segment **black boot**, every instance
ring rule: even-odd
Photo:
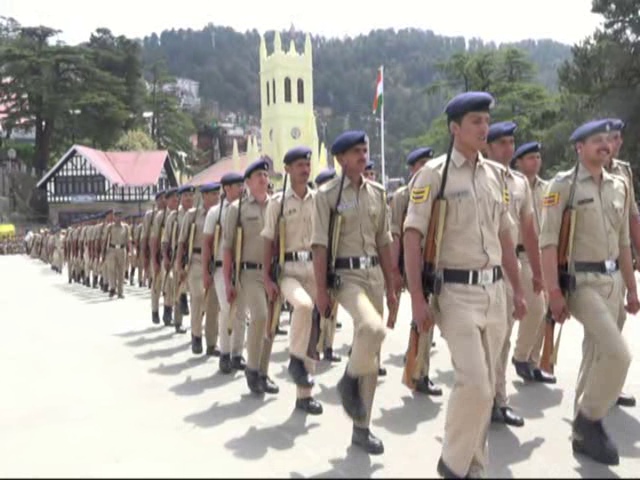
[[[173,314],[172,307],[168,306],[164,306],[163,317],[163,322],[165,326],[171,326],[173,322]]]
[[[174,325],[175,329],[175,332],[179,334],[184,334],[188,331],[180,324],[176,324]]]
[[[542,383],[555,384],[557,380],[554,375],[544,371],[539,368],[533,368],[533,376],[535,381]]]
[[[342,405],[348,416],[355,421],[363,421],[366,417],[366,411],[360,395],[359,382],[357,377],[352,377],[345,371],[344,375],[338,383],[337,388],[341,398]]]
[[[331,362],[339,362],[341,361],[341,357],[335,354],[334,353],[332,348],[331,347],[327,347],[324,351],[324,360]]]
[[[263,392],[271,394],[275,394],[279,393],[279,387],[266,375],[260,375],[260,380],[262,384]]]
[[[110,298],[114,297],[116,293],[115,289],[110,289],[109,292],[109,296]]]
[[[443,392],[441,388],[435,386],[428,376],[425,376],[419,380],[416,385],[416,391],[432,396],[441,396]]]
[[[512,359],[512,363],[515,368],[516,374],[524,380],[527,381],[533,381],[535,380],[533,371],[532,371],[530,363],[526,361],[517,361],[514,359]]]
[[[524,424],[524,419],[520,416],[514,413],[511,407],[507,406],[499,407],[494,403],[492,410],[491,422],[496,423],[504,423],[511,426],[522,427]]]
[[[386,368],[382,367],[379,367],[378,372],[378,376],[381,377],[385,377],[387,375],[387,371]]]
[[[620,393],[616,403],[618,406],[631,407],[635,407],[636,405],[636,399],[632,395],[623,393]]]
[[[97,288],[98,284],[98,279],[97,275],[94,275],[93,278],[92,288]]]
[[[195,354],[201,354],[203,351],[202,337],[200,337],[192,335],[192,339],[191,343],[192,353]]]
[[[181,293],[179,303],[180,301],[180,307],[183,315],[189,315],[189,311],[187,295],[186,294],[182,294]]]
[[[619,465],[619,455],[616,447],[610,439],[603,427],[601,420],[597,421],[591,421],[579,413],[573,423],[573,434],[572,447],[574,452],[586,455],[597,462],[607,465]]]
[[[246,370],[246,364],[245,359],[240,355],[236,355],[238,356],[233,356],[231,359],[231,368],[235,370],[242,371]]]
[[[294,356],[290,356],[290,362],[288,367],[288,371],[292,379],[296,385],[302,387],[309,388],[313,387],[315,383],[313,378],[308,372],[305,367],[304,362],[300,359]]]
[[[231,363],[231,359],[230,354],[221,354],[219,362],[219,368],[222,374],[229,374],[233,372],[233,369]]]
[[[283,336],[283,335],[287,335],[287,330],[282,329],[279,325],[278,325],[276,329],[276,335]]]
[[[245,373],[247,384],[251,392],[255,394],[264,394],[264,385],[259,376],[259,372],[254,370],[246,369]]]
[[[313,415],[319,415],[323,413],[323,408],[321,404],[310,396],[305,398],[297,398],[295,405],[295,409],[300,410],[306,413]]]
[[[457,475],[445,464],[441,456],[440,458],[437,465],[437,470],[438,474],[442,476],[445,479],[457,479],[466,478]]]
[[[130,286],[134,286],[134,281],[135,267],[132,267],[131,270],[129,277],[130,282]]]
[[[384,447],[382,441],[373,435],[368,428],[361,428],[354,426],[352,436],[352,445],[358,446],[369,454],[378,455],[384,453]]]
[[[159,312],[155,311],[157,312],[152,312],[152,322],[155,324],[159,324],[160,322]]]

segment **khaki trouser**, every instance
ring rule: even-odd
[[[240,304],[244,305],[248,308],[250,316],[249,330],[247,336],[247,368],[251,370],[258,371],[263,376],[268,374],[268,370],[273,341],[268,339],[265,334],[265,330],[267,322],[268,310],[267,300],[261,270],[244,270],[240,272],[240,281],[241,287],[238,293],[240,300]]]
[[[315,361],[308,357],[307,354],[312,327],[312,314],[316,289],[312,262],[285,262],[284,270],[280,285],[280,289],[284,298],[293,308],[289,341],[290,355],[294,356],[303,361],[307,370],[311,374],[315,373]],[[311,388],[297,386],[297,398],[305,398],[311,396]]]
[[[161,293],[162,285],[164,274],[164,267],[157,268],[155,263],[152,258],[150,265],[152,275],[151,302],[152,308],[152,312],[159,312],[159,300]],[[165,297],[165,305],[169,305],[166,301]]]
[[[507,317],[505,284],[501,281],[491,285],[477,286],[445,283],[435,303],[438,325],[449,347],[455,375],[455,383],[450,395],[446,417],[442,456],[444,463],[456,474],[464,478],[472,469],[476,474],[486,472],[488,457],[487,435],[495,389],[495,369],[498,357],[503,346]]]
[[[599,420],[605,417],[609,409],[616,401],[622,389],[631,360],[631,354],[620,332],[626,316],[623,304],[623,283],[620,271],[610,275],[577,273],[578,286],[575,292],[570,296],[569,305],[572,315],[584,326],[583,356],[578,375],[574,405],[574,415],[581,411],[590,420]]]
[[[123,295],[124,269],[126,258],[126,250],[124,246],[120,248],[108,247],[106,257],[107,272],[108,274],[109,289],[116,291],[118,295]]]
[[[533,276],[527,256],[523,254],[521,260],[520,280],[524,293],[527,306],[527,312],[523,319],[519,321],[517,338],[513,356],[516,361],[529,362],[537,367],[540,356],[540,351],[544,334],[545,324],[544,319],[547,307],[544,296],[542,293],[536,295],[533,289],[533,285],[532,280]]]
[[[354,336],[351,355],[347,365],[347,372],[350,376],[359,378],[360,394],[367,413],[366,418],[361,422],[353,422],[356,427],[365,428],[369,426],[378,375],[380,349],[386,335],[386,329],[382,318],[384,301],[384,282],[380,266],[364,270],[337,270],[343,283],[337,293],[337,302],[348,312],[354,323]]]
[[[206,340],[207,346],[215,347],[217,342],[218,332],[218,321],[219,307],[215,288],[210,288],[207,294],[207,299],[205,295],[202,276],[203,272],[202,259],[201,254],[193,253],[188,273],[188,284],[190,295],[190,304],[191,326],[192,335],[198,337],[202,337],[203,324],[202,318],[206,313],[205,330]]]
[[[233,356],[238,356],[242,355],[245,337],[246,323],[247,318],[246,311],[239,298],[237,300],[236,318],[232,320],[232,332],[230,336],[227,327],[227,320],[230,314],[230,306],[227,300],[222,267],[217,267],[214,273],[214,285],[219,304],[219,314],[218,318],[219,330],[220,348],[221,354],[230,354]]]

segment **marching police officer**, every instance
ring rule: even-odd
[[[534,311],[539,312],[544,308],[543,290],[539,249],[534,221],[531,191],[526,178],[523,174],[510,168],[515,148],[515,140],[514,135],[517,127],[515,123],[508,121],[495,123],[490,126],[487,141],[488,157],[505,168],[505,180],[508,190],[508,208],[514,224],[511,230],[511,237],[516,243],[516,256],[526,252],[530,274],[520,276],[522,286],[525,291],[530,290],[528,300],[525,292],[525,299],[529,311],[531,304],[535,304]],[[514,320],[510,313],[513,309],[511,284],[506,281],[507,299],[507,326],[504,342],[496,369],[496,392],[491,421],[519,427],[524,425],[524,418],[514,413],[508,403],[506,389],[506,372],[511,344],[511,336]],[[526,380],[533,380],[533,373],[528,362],[515,362],[516,373]]]
[[[151,270],[152,274],[151,300],[152,306],[152,319],[153,323],[160,323],[159,312],[159,298],[162,292],[164,274],[163,265],[163,250],[161,243],[164,233],[167,217],[170,210],[175,210],[177,206],[176,188],[172,188],[164,192],[159,203],[160,206],[156,212],[151,224],[149,236]],[[165,325],[170,325],[172,313],[171,308],[172,302],[165,295],[164,302],[163,320]]]
[[[568,319],[570,313],[581,323],[598,353],[587,366],[588,370],[581,369],[579,376],[587,375],[583,392],[577,400],[577,410],[573,425],[573,451],[585,454],[600,463],[611,465],[619,463],[617,448],[604,429],[602,421],[618,397],[623,385],[631,359],[630,351],[620,332],[617,321],[622,300],[621,289],[627,287],[627,311],[633,314],[640,310],[631,258],[629,227],[630,192],[623,178],[608,173],[604,167],[611,153],[608,136],[611,127],[609,120],[596,120],[578,127],[569,139],[575,146],[579,161],[572,170],[560,173],[551,181],[545,199],[540,245],[542,249],[544,273],[553,318],[560,323]],[[569,273],[575,275],[575,290],[569,293],[568,303],[560,288],[557,253],[563,211],[567,206],[577,209]]]
[[[312,375],[315,369],[314,360],[307,355],[311,336],[312,324],[312,313],[316,288],[310,251],[315,192],[307,187],[310,171],[311,148],[297,147],[288,151],[284,158],[285,171],[289,178],[289,185],[284,193],[280,192],[270,199],[267,209],[264,228],[261,234],[265,241],[263,260],[263,265],[269,265],[274,245],[274,239],[283,232],[278,232],[280,216],[284,222],[284,233],[285,262],[279,287],[273,282],[267,269],[263,269],[263,281],[269,298],[272,302],[280,292],[293,309],[289,342],[290,360],[288,370],[297,386],[297,396],[295,408],[316,415],[323,413],[322,405],[310,395],[315,382]],[[313,352],[317,346],[312,345]],[[277,243],[274,248],[280,249]]]
[[[231,305],[227,300],[223,270],[223,227],[229,205],[239,198],[243,192],[244,176],[235,172],[228,172],[220,180],[223,191],[223,196],[217,205],[209,209],[205,219],[202,244],[203,259],[210,259],[203,262],[203,285],[206,292],[214,289],[219,305],[218,323],[219,327],[220,355],[219,365],[220,371],[224,374],[245,370],[246,364],[242,354],[244,344],[246,320],[245,310],[243,306],[235,309],[235,313],[231,311]],[[214,245],[216,228],[218,231],[218,244]],[[232,314],[236,315],[233,319],[228,318]],[[231,325],[231,334],[228,330]]]
[[[545,325],[544,319],[547,307],[546,299],[539,300],[539,296],[535,293],[531,280],[533,276],[528,255],[522,255],[522,248],[516,247],[521,266],[521,280],[525,293],[525,300],[527,304],[527,313],[519,323],[517,337],[513,357],[513,362],[516,367],[516,373],[519,373],[518,365],[528,364],[534,381],[544,383],[557,383],[554,375],[541,369],[539,365],[542,345],[544,337]],[[527,142],[518,147],[512,161],[512,167],[515,168],[527,178],[532,194],[533,217],[536,237],[539,236],[543,207],[543,201],[548,182],[538,176],[541,166],[541,144],[537,142]],[[532,380],[528,375],[525,379]]]
[[[404,186],[397,189],[394,193],[391,200],[391,215],[390,230],[393,237],[392,256],[394,265],[398,265],[401,275],[404,271],[404,256],[400,254],[402,250],[401,237],[403,225],[409,203],[409,190],[408,186]],[[425,353],[424,358],[420,360],[423,363],[421,379],[416,384],[416,391],[433,396],[442,396],[442,389],[435,386],[429,377],[430,355],[434,329],[431,328],[428,335],[423,335],[419,338],[421,342],[426,342],[422,349]],[[421,147],[411,152],[407,157],[407,164],[410,170],[411,178],[422,168],[427,161],[433,158],[434,152],[430,147]],[[400,278],[398,283],[403,284],[405,279]]]
[[[264,335],[268,314],[267,299],[264,288],[262,270],[269,267],[263,265],[263,254],[264,242],[260,235],[263,228],[268,197],[267,192],[269,163],[262,158],[249,165],[245,171],[244,178],[248,188],[245,198],[238,199],[228,207],[223,227],[223,269],[227,300],[231,305],[238,297],[240,305],[244,305],[250,310],[250,322],[247,338],[247,364],[245,372],[248,387],[252,393],[259,394],[265,393],[275,394],[279,392],[279,388],[268,375],[268,371],[272,345],[272,341]],[[236,265],[237,278],[241,287],[239,292],[232,283],[231,273],[238,225],[242,230],[242,239],[240,265]]]
[[[393,273],[397,267],[392,265],[390,247],[392,240],[389,230],[386,199],[383,186],[363,178],[368,156],[367,146],[368,140],[364,131],[347,131],[338,136],[331,148],[342,168],[342,176],[329,181],[320,188],[316,196],[312,241],[312,250],[317,289],[316,304],[320,313],[326,316],[331,312],[332,300],[329,295],[328,287],[335,289],[335,299],[350,315],[354,322],[354,335],[352,351],[346,370],[338,385],[343,407],[353,421],[352,444],[359,446],[371,454],[381,454],[384,450],[383,442],[370,432],[369,425],[379,366],[379,352],[386,333],[382,317],[385,285],[388,305],[393,307],[397,301]],[[341,278],[339,287],[327,285],[327,273],[328,247],[335,240],[328,237],[332,212],[341,214],[342,219],[339,237],[335,241],[337,249],[329,260],[335,265],[335,273]]]
[[[126,252],[129,245],[129,226],[121,221],[121,211],[113,211],[114,218],[114,222],[107,227],[107,233],[103,250],[106,251],[106,266],[108,274],[109,290],[109,296],[113,297],[117,291],[118,298],[124,298],[123,291],[123,286],[126,256]]]
[[[364,177],[372,181],[376,181],[376,172],[374,168],[374,164],[373,162],[369,160],[366,165],[364,173]]]
[[[452,99],[445,108],[448,126],[453,138],[449,153],[427,163],[414,177],[410,185],[410,201],[404,227],[405,266],[408,288],[411,296],[413,320],[422,334],[426,333],[435,319],[450,349],[455,375],[455,383],[449,399],[442,452],[437,471],[446,477],[485,476],[487,467],[487,435],[495,388],[495,369],[504,338],[507,322],[507,302],[503,274],[505,269],[514,291],[514,318],[521,318],[526,308],[520,283],[514,243],[510,234],[513,222],[508,211],[504,167],[483,158],[480,151],[485,146],[489,127],[489,112],[494,102],[492,96],[484,92],[467,92]],[[422,281],[422,261],[421,245],[427,235],[434,201],[445,198],[447,203],[439,254],[436,264],[435,303],[430,306],[425,298]]]

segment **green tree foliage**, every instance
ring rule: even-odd
[[[143,130],[130,130],[122,134],[122,135],[115,145],[115,149],[121,151],[139,151],[156,150],[156,144],[152,138]]]

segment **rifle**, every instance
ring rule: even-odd
[[[329,322],[335,321],[337,312],[338,305],[335,295],[341,284],[341,278],[337,275],[335,265],[337,254],[338,244],[340,236],[342,219],[342,214],[339,208],[341,200],[346,176],[343,168],[340,182],[339,189],[334,209],[330,211],[328,235],[329,242],[327,254],[327,288],[333,293],[334,299],[331,309],[321,313],[314,304],[312,314],[312,329],[308,351],[308,355],[312,358],[317,358],[320,353],[323,352],[325,343],[329,333]]]
[[[176,208],[176,214],[174,222],[172,226],[171,235],[168,243],[167,250],[167,255],[169,259],[169,269],[165,273],[163,280],[161,292],[165,291],[166,284],[170,273],[173,269],[175,261],[174,256],[173,246],[175,242],[175,234],[177,226],[178,218],[178,211]],[[162,230],[164,227],[164,217],[163,219],[163,223]],[[160,242],[162,242],[162,237],[160,237]]]
[[[221,227],[221,219],[222,211],[224,204],[225,196],[223,192],[220,198],[218,217],[214,226],[213,239],[213,243],[211,251],[211,256],[208,261],[208,273],[212,276],[212,282],[215,271],[215,263],[218,251],[218,246],[220,241]],[[204,293],[204,297],[206,300],[208,293],[209,289],[206,289]]]
[[[234,247],[234,260],[232,264],[231,277],[231,282],[237,294],[240,283],[240,268],[242,256],[243,230],[241,223],[241,210],[242,202],[244,195],[244,191],[240,196],[235,230]],[[227,330],[229,335],[231,335],[232,331],[233,320],[235,319],[237,311],[237,295],[236,298],[230,307],[227,319]]]
[[[149,223],[146,227],[147,231],[146,232],[146,242],[142,245],[143,251],[143,257],[144,267],[146,271],[150,266],[151,249],[150,248],[150,233],[155,216],[156,212],[156,204],[153,204],[152,210]],[[140,234],[142,236],[145,227],[144,226]]]
[[[440,188],[432,206],[424,250],[424,262],[422,274],[422,284],[425,297],[429,302],[429,297],[440,292],[442,281],[441,275],[438,271],[439,255],[447,209],[447,201],[444,196],[453,147],[453,136],[451,136],[447,152]],[[428,332],[419,333],[416,323],[412,321],[410,333],[408,353],[401,382],[414,391],[417,383],[420,379],[422,363],[429,341]]]
[[[188,275],[191,265],[193,252],[193,248],[195,236],[196,220],[202,197],[200,194],[195,210],[193,218],[189,227],[188,242],[188,251],[183,254],[182,258],[177,261],[181,261],[181,266],[184,271],[184,278],[180,282],[177,291],[178,295],[182,286],[187,279]]]
[[[279,287],[281,277],[284,264],[286,235],[285,228],[284,212],[285,196],[287,184],[288,174],[285,173],[285,177],[283,183],[281,203],[277,223],[277,227],[272,245],[272,249],[270,271],[271,280]],[[276,299],[269,303],[269,317],[270,321],[267,323],[266,336],[269,340],[273,340],[278,327],[282,306],[282,295],[278,294]]]
[[[409,197],[407,199],[407,204],[404,209],[401,219],[400,227],[399,244],[398,267],[401,275],[404,277],[404,265],[403,230],[402,226],[404,223],[408,209]],[[396,292],[398,301],[392,306],[388,313],[387,328],[394,329],[399,310],[400,298],[401,289]],[[408,196],[410,193],[407,188]]]
[[[575,276],[568,271],[571,263],[573,250],[573,243],[576,221],[576,211],[573,205],[578,171],[580,164],[579,160],[576,164],[569,195],[568,202],[563,211],[560,231],[559,236],[557,260],[558,264],[558,277],[560,290],[567,301],[571,292],[575,290],[576,283]],[[540,362],[540,368],[546,372],[553,373],[555,363],[556,365],[563,324],[561,324],[555,344],[554,339],[555,322],[553,319],[550,309],[548,309],[545,318],[546,321],[542,356]]]

